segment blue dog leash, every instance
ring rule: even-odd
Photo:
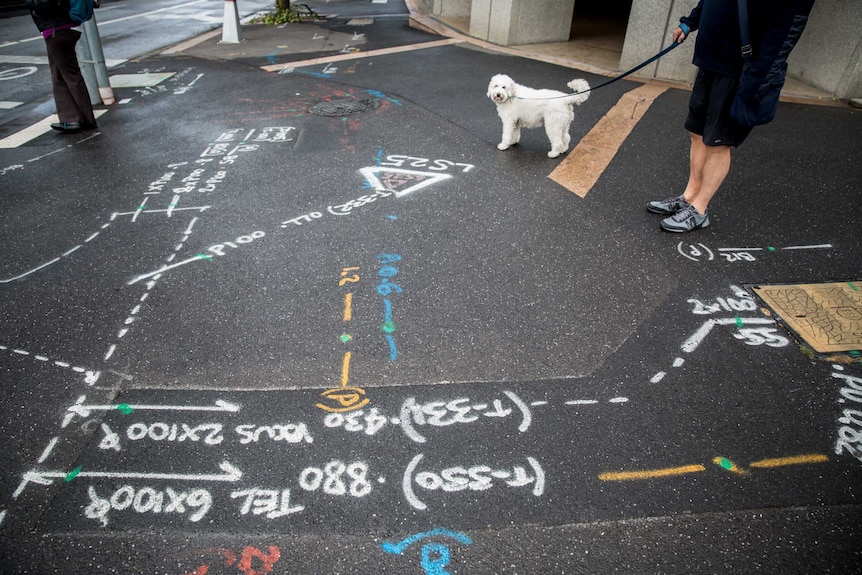
[[[593,91],[611,84],[632,74],[637,71],[662,57],[681,44],[675,40],[672,44],[647,60],[639,64],[635,67],[627,71],[622,74],[600,84],[579,92],[575,92],[570,94],[566,94],[562,96],[555,96],[551,98],[518,98],[521,99],[556,99],[569,97],[582,94]],[[683,30],[687,38],[689,31],[687,25]]]

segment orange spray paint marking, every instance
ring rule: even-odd
[[[760,468],[771,468],[792,465],[796,465],[818,463],[824,463],[830,461],[826,455],[818,454],[810,454],[808,455],[803,455],[778,458],[766,459],[751,463],[749,467]]]
[[[237,566],[245,575],[264,575],[271,572],[274,564],[280,559],[280,551],[278,547],[269,545],[267,554],[255,547],[244,547],[241,558]],[[255,559],[261,564],[255,569],[252,565]]]
[[[706,471],[704,465],[688,465],[678,467],[639,471],[617,472],[609,472],[600,474],[599,479],[603,481],[618,481],[641,480],[666,477]]]
[[[346,352],[343,360],[341,380],[341,386],[346,388],[349,378],[349,369],[351,354],[351,352]]]
[[[348,292],[345,296],[345,304],[344,309],[343,320],[345,323],[351,321],[352,317],[352,292]]]

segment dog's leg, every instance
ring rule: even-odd
[[[568,143],[570,139],[567,134],[561,131],[560,127],[546,124],[546,134],[551,144],[551,149],[547,154],[549,158],[555,158],[564,153],[568,150]]]
[[[504,122],[503,125],[503,132],[500,144],[497,146],[499,150],[506,150],[511,146],[518,143],[520,136],[520,129],[516,123]]]

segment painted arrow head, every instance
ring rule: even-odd
[[[224,411],[233,412],[238,412],[240,409],[240,405],[232,403],[222,400],[216,400],[215,403],[216,406],[223,408]]]
[[[236,467],[227,461],[223,461],[219,466],[221,470],[226,473],[224,480],[233,482],[237,481],[242,477],[243,473]]]

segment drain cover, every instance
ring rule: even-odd
[[[756,286],[752,289],[779,318],[814,350],[820,353],[853,352],[862,349],[862,280],[835,283],[775,285]]]
[[[332,117],[340,117],[347,116],[369,111],[375,109],[379,106],[379,102],[374,99],[357,99],[348,98],[344,99],[336,99],[324,101],[314,105],[310,108],[310,112],[317,115]]]

